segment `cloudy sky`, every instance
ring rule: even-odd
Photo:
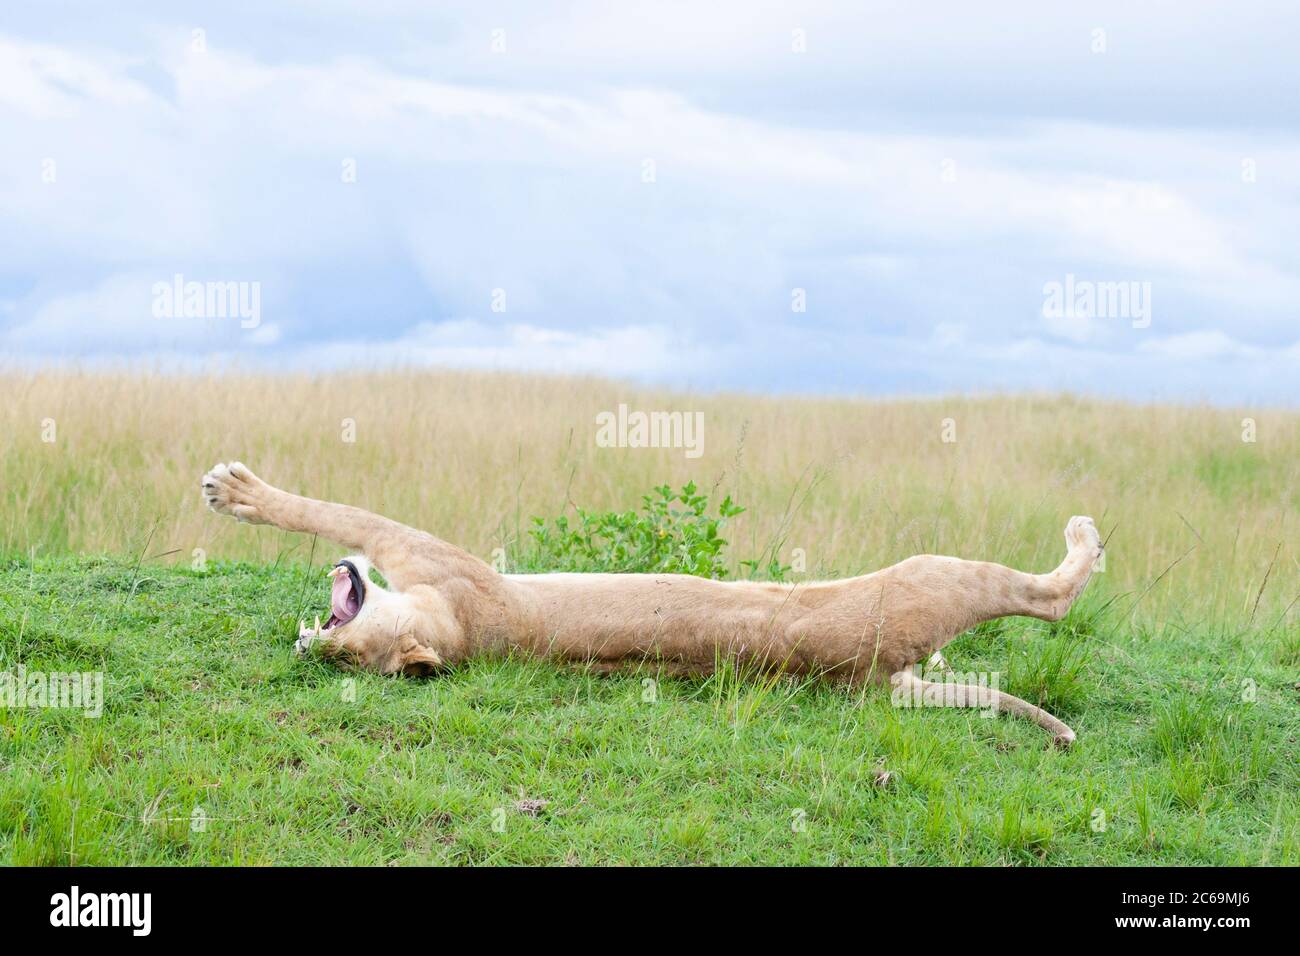
[[[1141,398],[1300,404],[1300,14],[1290,2],[894,3],[579,3],[235,2],[5,4],[0,15],[0,348],[8,363],[131,362],[321,368],[400,363],[590,372],[702,388],[889,394],[1060,389]],[[169,299],[177,277],[203,300],[192,311]],[[244,312],[207,294],[229,282],[246,296]]]

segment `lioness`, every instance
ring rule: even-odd
[[[215,465],[201,480],[203,498],[212,510],[238,519],[321,536],[363,553],[342,559],[332,569],[331,607],[327,623],[301,627],[297,648],[301,652],[318,643],[322,651],[344,663],[385,673],[428,674],[478,654],[518,651],[592,663],[604,670],[648,658],[670,673],[705,673],[723,656],[798,673],[814,673],[855,682],[888,679],[902,698],[1001,710],[1025,716],[1049,731],[1062,747],[1075,741],[1074,731],[1044,710],[996,689],[924,681],[910,668],[977,623],[1012,614],[1052,621],[1062,618],[1085,586],[1103,547],[1091,517],[1073,516],[1065,528],[1067,555],[1055,571],[1035,576],[996,564],[929,555],[916,556],[871,574],[836,581],[794,584],[720,581],[674,574],[501,574],[476,557],[429,534],[357,508],[298,496],[268,485],[239,462]],[[372,562],[391,586],[383,588],[368,578]]]

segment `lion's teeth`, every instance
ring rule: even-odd
[[[319,615],[316,615],[314,629],[313,633],[319,636],[321,633],[321,625]]]

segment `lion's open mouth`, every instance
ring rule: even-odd
[[[351,561],[341,560],[330,573],[333,577],[330,613],[327,622],[322,626],[318,615],[313,627],[308,628],[305,622],[300,622],[300,633],[297,647],[300,652],[306,650],[314,640],[324,637],[326,633],[353,620],[360,611],[364,601],[365,591],[361,574]]]
[[[350,621],[359,613],[364,597],[364,589],[359,571],[352,562],[344,560],[337,565],[331,591],[331,613],[325,626],[325,630],[345,624]],[[338,573],[338,569],[346,569],[346,574]]]

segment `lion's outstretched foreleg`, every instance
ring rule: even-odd
[[[290,531],[313,534],[363,553],[397,590],[418,583],[433,583],[445,577],[468,572],[494,574],[484,562],[431,535],[366,510],[347,505],[313,499],[283,491],[262,480],[240,462],[216,465],[200,480],[204,498],[211,510],[251,523],[268,524]]]

